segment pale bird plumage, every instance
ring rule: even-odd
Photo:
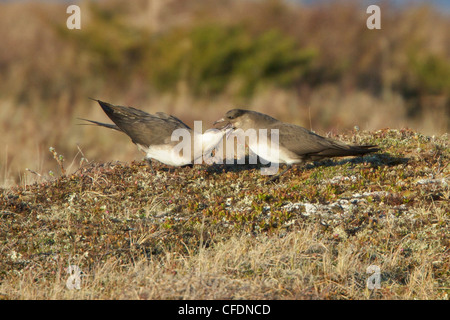
[[[136,144],[139,150],[145,153],[145,157],[150,160],[153,159],[168,165],[175,166],[182,166],[195,163],[213,149],[221,142],[224,135],[232,129],[226,126],[220,130],[216,129],[212,129],[208,130],[204,133],[196,132],[179,119],[174,116],[162,112],[158,112],[154,115],[132,107],[128,107],[113,105],[99,100],[93,99],[99,103],[105,113],[115,124],[109,124],[91,120],[81,119],[91,123],[108,128],[123,132],[131,138],[132,142]],[[186,143],[190,148],[183,149],[181,143]],[[177,134],[178,140],[173,138],[174,131]],[[190,141],[185,141],[182,139],[190,139]]]
[[[248,146],[250,150],[266,160],[271,162],[287,164],[287,168],[282,172],[271,180],[275,179],[288,170],[293,164],[302,162],[319,160],[332,157],[355,156],[361,156],[370,153],[379,151],[378,147],[374,145],[351,145],[332,139],[321,136],[300,126],[282,122],[268,115],[254,111],[239,109],[232,109],[226,113],[224,117],[216,121],[215,124],[224,122],[236,129],[241,129],[245,131],[250,129],[258,131],[262,130],[266,130],[267,134],[267,139],[260,140],[257,134],[258,139],[250,139]],[[277,132],[278,144],[274,144],[270,141],[271,131]]]

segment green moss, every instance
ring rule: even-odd
[[[444,254],[449,243],[448,232],[449,221],[448,180],[450,151],[448,137],[439,137],[424,143],[421,153],[411,154],[411,146],[417,142],[414,133],[385,130],[374,133],[359,133],[358,139],[379,139],[382,150],[394,145],[398,154],[409,154],[407,161],[400,161],[380,152],[361,162],[342,159],[308,165],[290,170],[275,184],[266,184],[258,169],[250,168],[245,175],[232,173],[234,179],[228,179],[230,172],[220,170],[212,172],[208,166],[196,166],[192,169],[176,168],[167,172],[162,165],[154,164],[157,176],[144,163],[118,164],[92,164],[81,168],[73,176],[62,176],[49,182],[2,190],[0,194],[0,242],[5,249],[0,254],[0,277],[4,279],[35,264],[49,269],[53,268],[49,256],[58,255],[63,262],[72,257],[79,257],[87,270],[112,256],[126,264],[141,259],[158,259],[168,253],[179,255],[185,258],[221,244],[238,234],[247,234],[253,239],[261,235],[275,240],[313,227],[320,231],[310,240],[322,243],[335,268],[339,257],[339,246],[359,247],[361,251],[357,256],[359,263],[372,264],[374,257],[389,264],[390,259],[397,259],[399,270],[390,269],[390,281],[397,286],[406,287],[406,271],[413,258],[419,260],[424,251],[434,257],[433,277],[444,284],[448,282]],[[243,268],[242,277],[254,277],[261,270],[252,268]],[[319,262],[315,267],[316,277],[323,277]],[[341,137],[347,141],[352,137]],[[394,138],[400,142],[393,144]]]

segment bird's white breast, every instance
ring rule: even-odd
[[[298,163],[299,159],[293,157],[287,152],[279,146],[279,144],[270,140],[265,141],[249,141],[249,146],[250,150],[265,160],[272,163],[284,163],[289,164]]]
[[[141,148],[146,154],[146,158],[154,159],[168,165],[175,166],[181,166],[186,165],[191,163],[191,156],[186,152],[180,152],[180,150],[175,148],[171,145],[153,145],[146,148]]]
[[[201,163],[203,156],[210,152],[220,143],[225,132],[220,130],[208,130],[203,134],[195,132],[191,132],[193,135],[192,139],[186,136],[185,139],[181,139],[178,143],[175,140],[173,144],[161,145],[152,145],[148,147],[139,144],[137,145],[140,150],[146,153],[146,158],[154,159],[171,166],[181,166],[191,164],[194,158],[194,163]]]

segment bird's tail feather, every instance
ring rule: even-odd
[[[79,125],[90,125],[90,123],[93,124],[104,127],[115,130],[120,131],[122,131],[117,125],[104,123],[91,120],[81,118],[77,118],[84,121],[91,122],[89,123],[83,123]]]
[[[321,152],[311,155],[312,160],[318,160],[323,158],[332,157],[355,156],[359,156],[379,151],[380,149],[375,145],[350,145],[345,148],[331,148],[323,150]]]

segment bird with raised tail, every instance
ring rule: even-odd
[[[231,130],[231,126],[226,126],[220,129],[211,129],[203,133],[192,130],[189,126],[176,117],[162,112],[158,112],[154,115],[135,108],[115,105],[95,99],[91,99],[97,101],[105,113],[115,124],[109,124],[86,119],[81,119],[100,126],[116,130],[124,133],[129,136],[134,144],[136,144],[139,150],[145,152],[145,158],[149,160],[154,159],[168,165],[175,166],[182,166],[195,163],[202,163],[202,157],[209,153],[221,142],[224,135]]]
[[[231,125],[235,129],[241,129],[246,132],[250,129],[254,130],[256,134],[254,139],[249,139],[248,145],[249,149],[260,157],[270,162],[280,163],[284,163],[288,166],[282,172],[270,179],[271,182],[276,179],[290,169],[293,164],[309,161],[320,160],[326,158],[352,156],[361,156],[370,153],[376,152],[380,150],[376,145],[349,145],[342,142],[321,136],[306,129],[300,126],[288,123],[282,122],[268,115],[254,111],[239,109],[234,109],[227,112],[224,117],[216,121],[215,124],[225,122],[227,126]],[[270,132],[274,133],[278,141],[275,143],[270,139],[274,137]],[[261,139],[261,130],[264,130],[264,139]]]

